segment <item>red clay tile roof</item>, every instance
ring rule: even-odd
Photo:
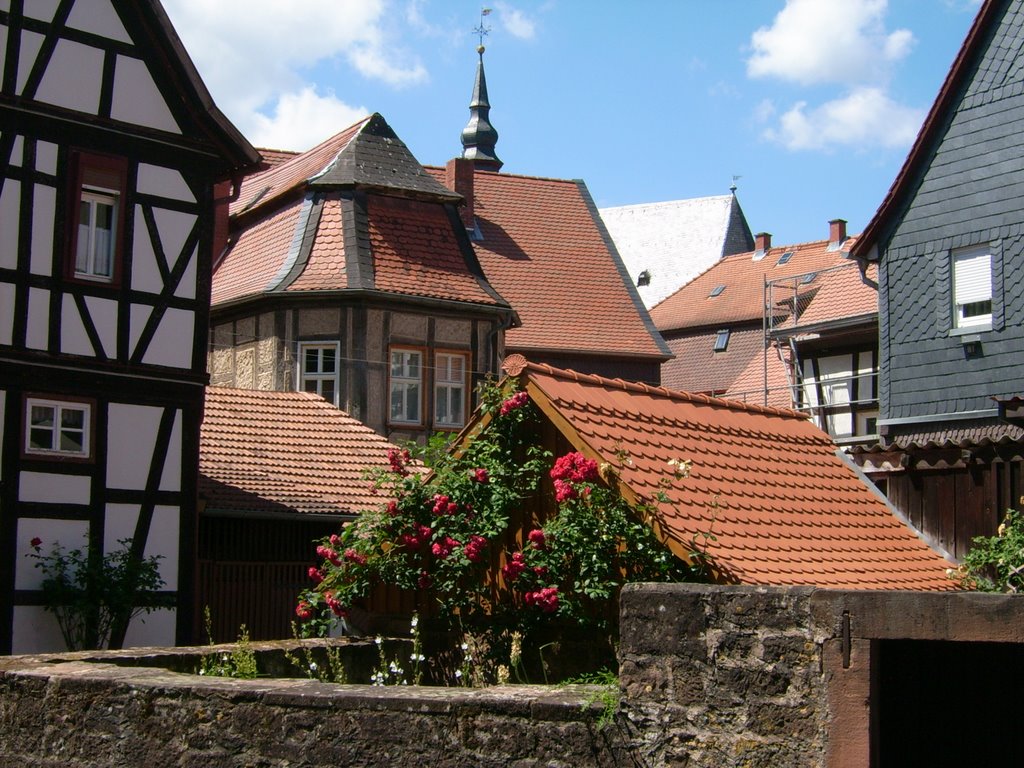
[[[388,467],[387,452],[395,446],[317,395],[301,392],[269,392],[208,386],[204,420],[201,428],[199,493],[210,510],[244,513],[289,513],[351,515],[380,505],[381,498],[372,494],[363,473],[369,468]]]
[[[856,589],[952,589],[944,570],[951,565],[915,535],[841,458],[828,436],[796,412],[758,407],[539,366],[516,356],[506,360],[505,370],[518,377],[542,412],[564,425],[563,434],[576,449],[617,469],[626,497],[650,500],[664,490],[670,503],[661,505],[655,526],[678,555],[688,553],[692,542],[708,532],[717,537],[706,546],[727,579],[751,584],[800,585]],[[693,463],[689,477],[674,480],[670,460],[687,460]],[[624,449],[629,461],[618,458]]]
[[[729,399],[738,399],[744,402],[780,408],[793,408],[792,390],[788,372],[790,368],[790,355],[786,347],[782,353],[785,357],[780,357],[779,347],[772,345],[767,351],[766,357],[760,343],[754,354],[750,356],[746,368],[738,374],[722,396]]]
[[[676,357],[662,365],[662,384],[667,388],[692,392],[721,394],[730,389],[738,376],[745,370],[753,359],[761,362],[763,347],[763,332],[760,323],[755,326],[749,324],[731,330],[727,347],[724,351],[715,352],[714,347],[719,328],[702,329],[666,338],[666,342]]]
[[[878,289],[862,281],[858,263],[848,261],[836,267],[820,272],[814,283],[818,288],[805,306],[801,307],[796,324],[797,328],[820,325],[846,319],[876,317],[878,313]],[[872,264],[867,267],[867,277],[877,285],[877,265]],[[786,322],[776,327],[790,329],[794,328],[791,317]]]
[[[375,287],[389,292],[477,303],[498,304],[494,296],[486,291],[476,277],[469,272],[450,220],[442,206],[432,203],[373,195],[369,195],[367,201],[370,242],[374,260]]]
[[[621,262],[614,251],[585,185],[581,182],[479,171],[474,173],[473,208],[483,239],[472,242],[487,280],[515,309],[523,325],[506,332],[506,347],[511,350],[580,353],[598,355],[665,358],[670,354],[655,332]],[[445,177],[444,168],[427,168],[442,183]]]
[[[301,153],[296,151],[271,149],[265,148],[257,148],[262,160],[260,171],[265,170],[282,164],[289,161]]]
[[[651,317],[658,329],[664,331],[711,325],[725,326],[729,323],[754,320],[763,317],[764,281],[818,271],[847,262],[840,250],[828,250],[829,241],[825,240],[771,248],[763,259],[755,262],[753,252],[724,257],[681,289],[650,310]],[[794,253],[784,265],[777,264],[786,252]],[[851,237],[841,246],[847,251],[856,240]],[[724,290],[714,297],[710,295],[717,286],[724,286]]]
[[[348,277],[344,242],[341,203],[337,197],[329,197],[324,200],[316,233],[307,262],[300,275],[286,287],[286,291],[336,290],[348,287]],[[279,256],[283,257],[288,251],[278,248]]]
[[[231,248],[214,267],[211,302],[214,306],[261,293],[275,286],[292,247],[303,206],[302,200],[296,200],[287,205],[254,222],[239,232]]]

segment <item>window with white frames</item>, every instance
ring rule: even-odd
[[[990,326],[992,319],[992,264],[990,251],[985,247],[953,252],[953,326],[957,328],[970,328],[980,326]]]
[[[71,216],[69,276],[76,279],[115,283],[119,278],[118,260],[121,253],[120,242],[122,236],[124,199],[127,182],[127,161],[123,158],[88,154],[75,151],[72,155],[72,168],[70,196]]]
[[[90,420],[91,410],[89,404],[78,402],[69,402],[37,398],[26,398],[25,454],[85,458],[90,457]]]
[[[422,424],[422,352],[414,349],[392,348],[390,352],[390,370],[389,383],[390,405],[390,423],[417,425]]]
[[[335,343],[299,343],[299,389],[306,392],[316,393],[336,406],[338,405],[338,395],[339,345]]]
[[[461,427],[465,424],[467,355],[451,353],[436,353],[435,358],[434,406],[434,425],[441,428]]]

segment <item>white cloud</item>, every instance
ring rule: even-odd
[[[297,92],[282,94],[277,101],[272,117],[256,112],[248,137],[251,143],[259,147],[304,151],[368,115],[369,111],[364,107],[353,107],[336,98],[333,93],[320,96],[312,85]]]
[[[506,31],[514,37],[521,39],[532,40],[536,34],[536,23],[522,11],[504,2],[495,2],[494,6],[499,14],[499,20]]]
[[[787,0],[785,7],[778,13],[771,26],[757,29],[751,37],[752,56],[747,60],[747,72],[750,77],[775,77],[805,85],[828,82],[848,84],[878,83],[886,80],[892,65],[907,56],[915,41],[913,34],[904,28],[887,33],[884,23],[888,0]]]
[[[387,38],[386,24],[387,0],[304,0],[300,3],[282,3],[278,0],[164,0],[166,10],[219,107],[248,136],[284,120],[280,111],[283,99],[298,99],[310,86],[303,71],[322,62],[336,60],[352,66],[361,76],[377,79],[397,87],[424,81],[428,74],[421,63]],[[272,118],[262,112],[276,104],[277,113]],[[344,104],[329,95],[324,103]]]
[[[809,110],[805,102],[799,102],[781,116],[777,127],[766,130],[764,136],[793,150],[819,150],[842,146],[864,149],[871,147],[895,148],[909,145],[914,139],[924,119],[925,111],[904,106],[890,99],[883,89],[874,87],[855,88],[847,97],[828,102]]]

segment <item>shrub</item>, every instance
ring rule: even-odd
[[[1018,510],[1008,509],[996,535],[992,537],[977,537],[972,540],[972,545],[958,569],[952,569],[948,574],[966,588],[986,592],[1004,592],[1015,593],[1024,590],[1024,517]]]

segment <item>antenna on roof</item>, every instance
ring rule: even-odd
[[[732,177],[732,183],[729,189],[731,193],[735,194],[737,187],[736,182],[743,176],[734,174]]]
[[[490,8],[482,7],[480,13],[480,25],[476,27],[472,30],[478,34],[479,43],[477,52],[482,53],[484,49],[483,41],[484,37],[488,35],[491,30],[492,29],[484,24],[484,17],[490,15],[492,11]]]

